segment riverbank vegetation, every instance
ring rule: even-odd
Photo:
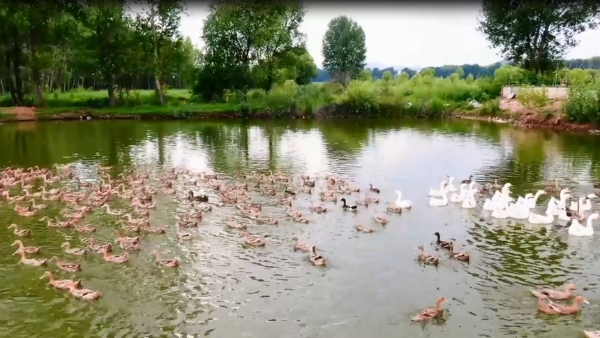
[[[299,29],[306,11],[301,1],[278,4],[214,1],[201,31],[205,46],[200,50],[180,35],[180,18],[185,9],[182,2],[149,0],[133,8],[118,2],[47,4],[35,7],[12,3],[0,9],[0,17],[6,25],[0,43],[0,92],[0,107],[36,106],[39,113],[57,113],[82,110],[108,114],[149,113],[183,116],[206,113],[228,113],[273,116],[402,116],[437,117],[456,112],[492,115],[500,113],[499,96],[503,85],[526,85],[518,99],[525,105],[542,113],[550,101],[544,92],[526,86],[569,86],[569,100],[564,105],[564,112],[571,121],[600,123],[599,103],[600,75],[597,69],[567,69],[559,61],[566,50],[577,43],[573,39],[565,42],[550,40],[532,46],[529,38],[545,26],[563,27],[574,34],[596,25],[597,5],[581,5],[562,8],[527,4],[516,6],[508,17],[491,1],[484,2],[480,30],[495,47],[501,47],[507,64],[494,64],[483,70],[468,66],[430,67],[417,72],[407,69],[399,73],[394,70],[366,69],[366,36],[358,22],[343,16],[331,20],[323,42],[324,67],[331,80],[325,83],[313,83],[320,73],[305,46],[305,36]],[[522,11],[535,11],[545,20],[538,26],[518,25]],[[582,67],[596,63],[571,60],[566,67]],[[510,36],[524,43],[524,50],[509,46]],[[565,12],[570,19],[560,23],[552,13]],[[532,52],[550,45],[558,47],[541,54]],[[506,26],[514,18],[516,23]]]

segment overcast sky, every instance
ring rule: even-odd
[[[317,66],[321,67],[323,58],[321,54],[322,40],[330,20],[341,15],[346,15],[361,25],[366,34],[367,54],[367,63],[379,66],[399,66],[418,67],[473,63],[487,65],[501,60],[496,51],[490,48],[484,36],[475,29],[479,8],[476,4],[453,5],[445,7],[442,5],[418,7],[404,4],[375,6],[334,4],[320,5],[312,3],[308,5],[301,31],[307,35],[307,47]],[[182,30],[184,35],[189,36],[197,45],[202,46],[201,34],[203,22],[207,15],[208,9],[206,4],[191,4],[187,11],[189,15],[182,17]],[[600,54],[600,30],[586,31],[579,36],[580,44],[568,53],[567,58],[588,58]]]

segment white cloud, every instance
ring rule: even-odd
[[[483,65],[494,63],[501,59],[495,50],[490,49],[485,37],[475,29],[479,8],[478,4],[425,6],[420,7],[405,5],[371,6],[353,6],[309,4],[301,29],[307,36],[307,48],[319,67],[323,59],[321,53],[322,39],[327,29],[328,22],[335,17],[345,15],[357,22],[365,30],[367,45],[367,62],[374,62],[386,65],[405,66],[438,66],[452,64],[477,63]],[[201,46],[202,24],[208,13],[208,5],[194,5],[188,9],[188,16],[182,17],[182,30],[185,36],[190,36],[195,43]],[[579,36],[580,44],[567,54],[567,58],[587,58],[600,54],[597,45],[600,40],[600,30],[586,31]]]

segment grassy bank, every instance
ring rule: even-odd
[[[187,90],[168,90],[165,96],[165,104],[160,106],[153,90],[120,91],[116,107],[109,107],[107,91],[74,90],[65,93],[57,92],[44,94],[45,105],[34,110],[22,108],[3,108],[11,105],[10,96],[0,96],[0,121],[44,119],[77,119],[87,116],[95,118],[160,119],[204,118],[267,118],[290,117],[310,118],[339,117],[415,117],[436,118],[448,116],[452,114],[473,117],[507,115],[501,108],[499,98],[502,84],[522,73],[519,68],[508,66],[497,69],[495,77],[474,79],[470,76],[462,77],[456,74],[447,78],[436,78],[431,70],[426,70],[411,78],[405,72],[395,77],[388,73],[378,80],[373,80],[369,71],[362,72],[359,80],[351,81],[346,88],[337,83],[317,83],[301,86],[292,81],[274,85],[269,92],[260,89],[227,92],[217,103],[201,103]],[[533,111],[542,120],[548,120],[552,117],[564,117],[565,121],[582,124],[600,124],[600,102],[597,91],[598,79],[581,77],[586,81],[573,82],[569,89],[569,98],[561,105],[555,105],[544,93],[527,86],[522,87],[517,99],[525,109],[520,115],[530,115]],[[516,73],[507,77],[506,72]],[[26,100],[32,104],[32,97]]]
[[[108,97],[106,91],[74,91],[66,93],[45,93],[45,107],[36,109],[38,119],[75,118],[84,115],[106,118],[113,116],[117,118],[192,118],[204,115],[240,117],[358,117],[442,117],[456,111],[484,114],[494,114],[499,112],[498,97],[502,88],[491,79],[461,79],[439,78],[425,74],[411,78],[401,76],[376,80],[368,79],[353,81],[346,87],[333,83],[317,83],[301,86],[292,81],[276,85],[268,92],[258,89],[246,91],[227,92],[220,103],[199,103],[186,90],[169,90],[165,97],[166,105],[159,106],[153,91],[129,91],[119,96],[117,107],[108,107]],[[2,97],[0,103],[5,106],[10,102],[10,98]],[[3,117],[11,115],[9,110],[0,108]],[[474,107],[472,100],[482,103],[482,107]]]

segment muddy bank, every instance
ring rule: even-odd
[[[32,107],[10,107],[8,108],[0,108],[0,123],[7,122],[64,120],[90,120],[97,119],[110,120],[114,119],[141,120],[166,120],[189,119],[219,120],[226,119],[273,119],[278,118],[301,119],[306,117],[299,114],[274,114],[267,112],[183,112],[171,111],[125,112],[84,109],[68,112],[54,112],[37,111]],[[560,103],[553,103],[552,108],[553,114],[544,116],[521,106],[516,100],[502,100],[501,105],[502,112],[493,116],[480,115],[475,111],[464,112],[456,111],[449,115],[454,118],[493,122],[494,123],[506,123],[523,128],[534,128],[583,133],[600,134],[600,130],[592,124],[580,124],[568,122],[560,112]],[[369,118],[368,116],[360,117],[350,116],[329,110],[311,118]]]

